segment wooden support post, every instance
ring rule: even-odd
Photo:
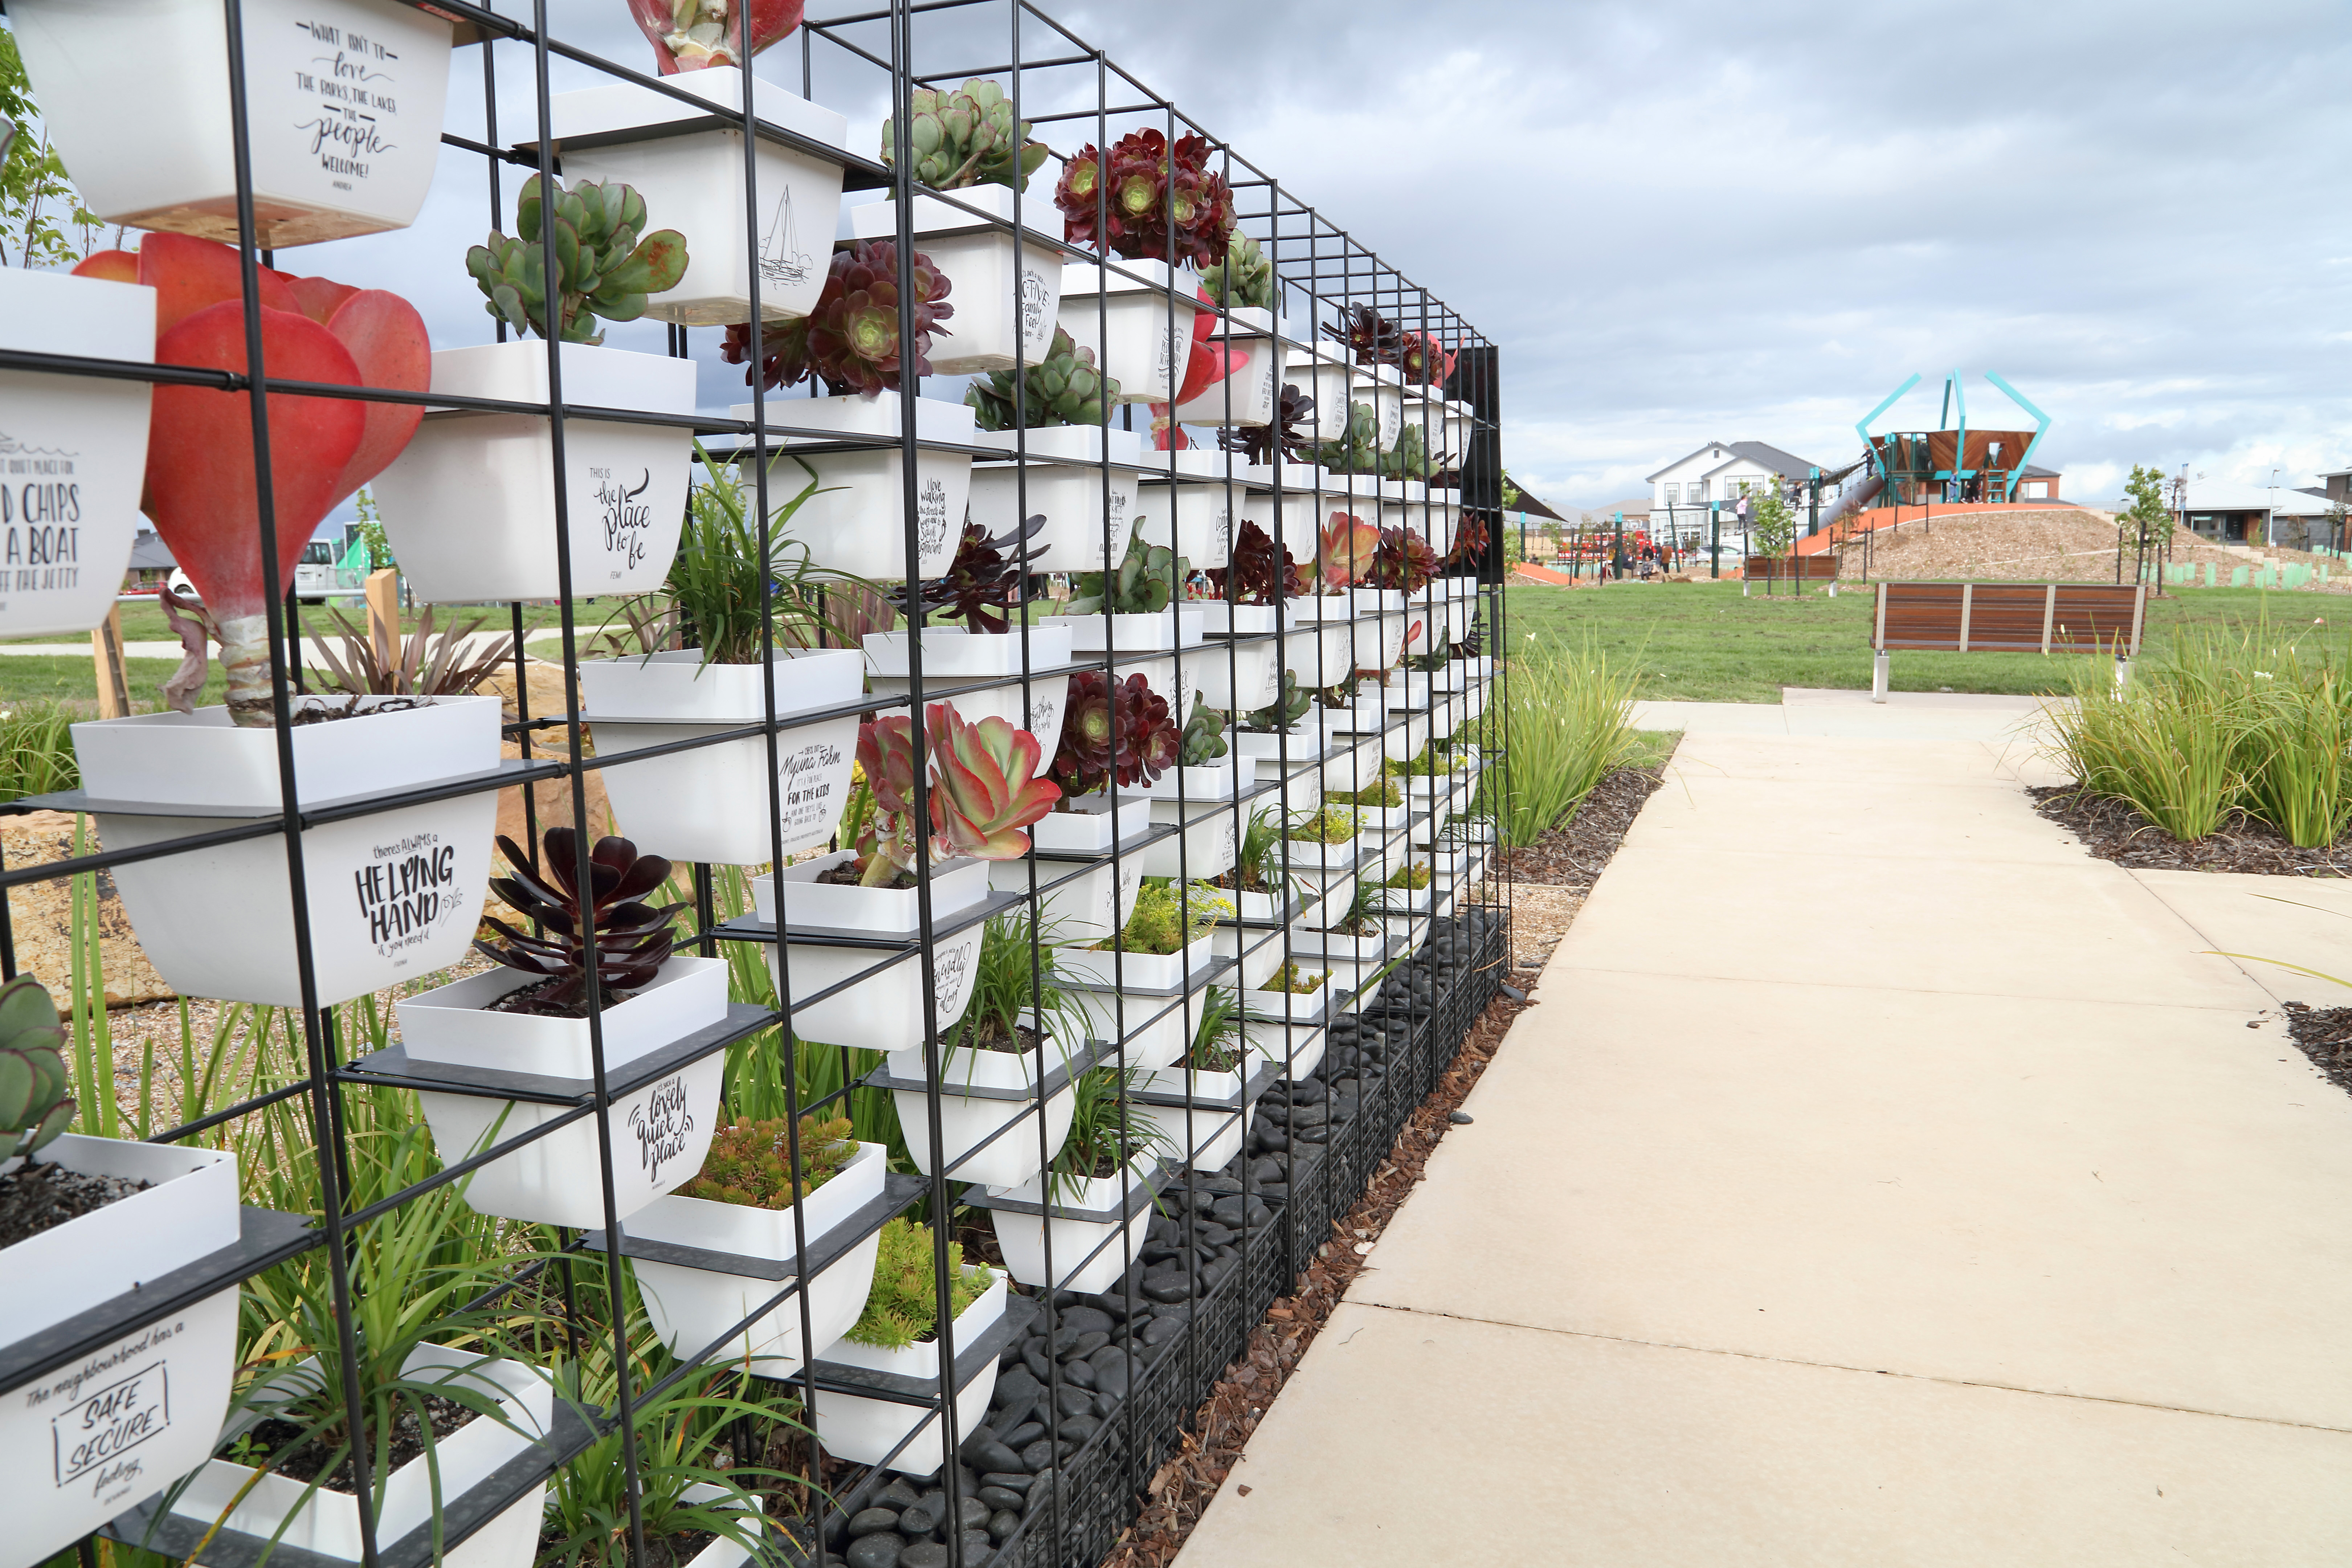
[[[98,710],[100,719],[127,718],[131,714],[124,665],[119,604],[110,607],[106,619],[90,632],[94,659]]]
[[[1970,626],[1972,616],[1973,584],[1966,584],[1963,587],[1958,642],[1958,651],[1964,654],[1969,651]]]
[[[370,638],[380,666],[386,669],[398,668],[404,652],[398,597],[398,573],[394,568],[372,572],[364,582]]]
[[[2041,641],[2041,652],[2045,656],[2049,655],[2054,622],[2054,611],[2056,586],[2055,582],[2046,585],[2044,612]]]

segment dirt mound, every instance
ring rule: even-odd
[[[2069,508],[1929,517],[1880,529],[1868,535],[1868,577],[1893,580],[2063,581],[2114,583],[2117,580],[2116,531],[2113,513]],[[2170,559],[2175,563],[2214,567],[2220,583],[2226,585],[2234,568],[2318,563],[2321,558],[2286,550],[2248,552],[2219,548],[2181,532],[2175,533]],[[1859,537],[1838,546],[1842,578],[1859,580],[1864,575],[1864,544]],[[2303,592],[2352,592],[2352,579],[2321,584],[2315,577]],[[2121,562],[2126,581],[2134,568],[2134,553],[2126,550]]]

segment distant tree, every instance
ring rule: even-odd
[[[2117,516],[2119,530],[2133,549],[2160,552],[2168,546],[2174,529],[2174,515],[2166,500],[2166,477],[2158,468],[2135,465],[2125,489],[2126,504]]]
[[[1748,527],[1751,547],[1758,554],[1777,556],[1788,553],[1794,542],[1799,525],[1798,515],[1774,485],[1755,486]]]
[[[17,133],[0,163],[0,266],[58,266],[74,261],[94,247],[102,220],[86,210],[38,120],[38,111],[12,33],[0,27],[0,114],[14,125]],[[79,244],[68,229],[79,230]]]

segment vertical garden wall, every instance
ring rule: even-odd
[[[71,729],[80,788],[0,806],[77,814],[76,853],[0,875],[111,895],[184,1016],[175,1044],[112,1050],[95,959],[25,977],[0,926],[1,1563],[1093,1563],[1118,1536],[1192,1405],[1356,1196],[1501,979],[1507,911],[1487,903],[1487,770],[1502,757],[1496,350],[1431,292],[1034,6],[971,0],[803,19],[793,1],[6,0],[45,132],[112,247],[66,271],[0,270],[1,637],[84,632],[108,616],[142,511],[186,574],[161,603],[192,652],[165,692]],[[379,569],[374,616],[305,602],[297,562],[356,495]]]

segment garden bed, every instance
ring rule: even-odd
[[[2315,1008],[2305,1003],[2290,1002],[2283,1004],[2293,1042],[2329,1081],[2352,1095],[2352,1007]]]
[[[2168,869],[2286,876],[2352,877],[2352,838],[2326,847],[2304,848],[2294,845],[2273,826],[2241,813],[2231,813],[2220,830],[2203,839],[2185,842],[2162,830],[2125,800],[2094,794],[2072,784],[2028,788],[2038,814],[2073,832],[2093,856],[2135,869]]]

